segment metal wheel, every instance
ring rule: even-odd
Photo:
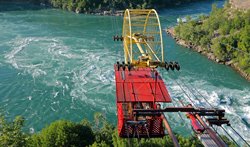
[[[159,17],[157,13],[154,9],[126,9],[125,14],[124,12],[123,30],[124,56],[126,65],[129,62],[134,65],[145,67],[146,65],[146,67],[150,66],[150,62],[164,62],[163,48],[162,35],[161,27]]]

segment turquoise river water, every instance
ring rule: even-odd
[[[79,121],[85,118],[92,120],[95,112],[101,112],[105,114],[109,121],[115,124],[116,120],[115,85],[113,64],[118,60],[123,61],[123,51],[121,42],[113,42],[112,35],[121,34],[122,21],[122,17],[100,16],[77,14],[60,10],[25,4],[0,2],[0,108],[1,113],[6,114],[7,118],[13,118],[17,115],[22,115],[26,118],[25,127],[27,131],[36,132],[40,130],[51,122],[60,119],[68,119],[74,121]],[[173,39],[164,33],[164,42],[165,52],[167,60],[171,60],[178,61],[182,68],[180,72],[168,72],[160,70],[175,105],[179,105],[177,99],[181,99],[184,102],[189,102],[189,96],[196,106],[209,107],[204,98],[215,107],[226,109],[227,116],[233,127],[237,129],[243,137],[249,140],[250,136],[250,83],[229,67],[217,64],[209,60],[205,57],[191,50],[177,45]],[[208,14],[211,9],[211,3],[216,2],[222,7],[224,1],[205,1],[186,4],[177,5],[159,12],[163,29],[175,24],[178,17],[183,17],[186,15],[194,15],[202,13]],[[179,114],[169,113],[167,115],[175,131],[190,136],[191,128],[184,114]],[[239,139],[230,128],[224,127],[237,139]],[[224,133],[219,128],[219,132]]]

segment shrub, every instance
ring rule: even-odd
[[[92,129],[88,126],[71,122],[72,121],[60,120],[52,123],[47,127],[42,130],[41,132],[36,135],[33,135],[31,140],[31,145],[46,146],[46,147],[75,146],[86,146],[91,145],[94,141],[94,135]]]

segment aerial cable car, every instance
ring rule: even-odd
[[[118,132],[120,137],[125,138],[133,138],[164,137],[164,131],[161,114],[155,115],[146,115],[135,116],[132,110],[139,109],[144,109],[151,110],[160,109],[160,103],[167,103],[171,102],[171,99],[164,83],[161,77],[156,70],[157,66],[165,67],[163,46],[162,37],[162,33],[159,18],[157,12],[153,9],[137,9],[135,10],[127,9],[124,14],[123,29],[122,37],[115,36],[113,40],[122,40],[124,45],[124,60],[121,65],[118,61],[115,66],[116,92],[116,97],[118,120]]]
[[[195,132],[202,135],[204,131],[211,137],[204,139],[219,146],[226,146],[224,142],[217,136],[215,132],[211,130],[201,118],[200,116],[210,116],[211,118],[206,119],[210,125],[220,125],[225,124],[230,125],[228,120],[224,118],[225,110],[219,109],[205,109],[195,108],[191,105],[180,107],[170,107],[162,108],[161,103],[171,103],[172,101],[167,89],[162,78],[156,68],[161,67],[167,70],[180,70],[180,66],[178,62],[171,61],[171,62],[164,61],[164,54],[162,34],[160,22],[157,12],[153,9],[126,9],[124,13],[122,36],[117,35],[113,37],[114,41],[123,41],[124,55],[124,61],[114,64],[116,88],[117,121],[118,135],[122,138],[154,138],[165,136],[163,123],[174,144],[174,146],[179,147],[178,141],[174,135],[166,118],[162,112],[186,112],[191,122],[192,127]],[[202,140],[203,143],[206,147],[206,141]]]

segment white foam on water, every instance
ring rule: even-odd
[[[34,78],[39,78],[44,77],[41,81],[51,88],[56,88],[51,94],[51,98],[48,99],[58,99],[61,103],[63,99],[70,99],[71,105],[64,111],[70,111],[67,109],[78,110],[82,109],[82,106],[89,106],[92,112],[97,108],[108,113],[115,113],[116,111],[114,94],[115,90],[114,80],[113,61],[116,61],[116,53],[103,49],[97,49],[93,50],[85,48],[75,50],[63,43],[57,38],[43,38],[29,37],[24,39],[17,38],[12,41],[13,47],[11,51],[5,54],[5,60],[22,74],[29,74]],[[250,108],[246,102],[250,102],[250,92],[249,88],[242,90],[218,87],[212,85],[206,81],[202,80],[193,80],[189,77],[183,80],[190,87],[195,87],[213,106],[225,109],[229,119],[232,123],[232,126],[239,130],[245,138],[250,138],[249,133],[250,131],[248,127],[243,123],[242,118],[250,118]],[[189,96],[196,105],[202,107],[210,107],[200,95],[197,99],[193,94],[199,95],[195,91],[190,91],[185,85],[181,84],[188,96],[185,95],[179,86],[172,79],[167,82],[170,94],[176,100],[175,104],[179,104],[177,99],[182,99],[185,104],[189,102],[188,98]],[[188,128],[187,130],[190,131],[190,123],[188,119],[185,119],[185,116],[181,115],[185,121],[183,122],[180,116],[176,117],[177,114],[171,114],[169,117],[171,121],[175,122],[174,126],[178,127],[180,121],[183,126],[183,129]],[[55,100],[51,100],[50,109],[54,112],[59,111],[59,103],[53,103]],[[40,47],[35,49],[36,53],[32,48],[34,43],[39,43]],[[33,98],[28,96],[28,100],[33,100]],[[239,108],[235,103],[239,103]],[[231,133],[236,136],[234,132]]]
[[[32,100],[32,96],[28,96],[28,98],[27,96],[28,100]]]
[[[29,128],[29,132],[30,134],[34,134],[35,133],[35,129],[33,128]]]
[[[242,120],[244,117],[246,122],[250,116],[250,108],[249,104],[250,98],[250,91],[249,87],[242,90],[236,89],[231,89],[226,87],[222,87],[218,88],[218,87],[212,85],[206,81],[200,80],[191,80],[191,77],[184,79],[178,79],[177,82],[181,85],[179,86],[176,82],[169,82],[175,79],[170,79],[167,86],[171,95],[173,99],[181,99],[185,103],[190,103],[189,97],[194,103],[195,101],[195,106],[210,108],[211,104],[213,107],[225,109],[226,114],[226,118],[230,120],[232,127],[236,129],[244,138],[249,140],[250,136],[250,128]],[[238,139],[235,139],[242,144],[243,142],[237,135],[237,134],[230,129],[226,127],[227,131],[229,131],[232,136]],[[181,90],[180,86],[182,87],[187,94],[187,95]],[[224,131],[220,132],[226,135]],[[181,121],[173,120],[177,122],[176,123]],[[207,100],[210,104],[207,104]],[[200,101],[197,100],[198,97]],[[205,97],[206,101],[204,100]],[[189,123],[188,121],[185,122]]]
[[[50,105],[51,110],[55,112],[57,111],[51,106]]]
[[[33,49],[32,47],[39,42],[56,42],[54,41],[56,40],[52,39],[37,37],[29,37],[25,38],[17,38],[10,42],[8,43],[11,44],[12,44],[12,50],[9,52],[5,54],[6,63],[8,63],[12,65],[15,68],[24,72],[25,73],[31,74],[33,78],[38,77],[43,75],[47,75],[47,72],[43,68],[45,65],[44,60],[39,57],[41,54],[41,58],[44,53],[43,49],[37,47]]]
[[[104,108],[108,110],[114,110],[116,107],[110,108],[110,104],[104,97],[110,98],[105,95],[112,93],[112,91],[108,90],[114,85],[110,84],[114,81],[112,69],[114,64],[109,65],[109,60],[103,60],[102,57],[113,60],[115,56],[113,55],[106,57],[110,53],[104,53],[105,49],[98,50],[82,49],[73,49],[69,46],[67,46],[58,38],[34,37],[28,37],[26,38],[17,38],[12,40],[9,44],[13,44],[11,51],[6,53],[5,56],[6,63],[8,63],[22,74],[29,74],[35,79],[37,78],[36,82],[40,82],[53,89],[53,91],[42,91],[42,95],[50,92],[50,96],[41,101],[43,104],[47,101],[53,101],[53,99],[58,99],[61,101],[69,98],[70,96],[72,103],[71,108],[80,109],[79,107],[87,106],[93,106],[93,108]],[[58,111],[60,105],[56,105],[53,103],[49,103],[49,106],[52,111]],[[104,90],[110,91],[105,93]],[[92,96],[96,94],[96,98]],[[31,101],[30,97],[27,98]]]
[[[59,92],[57,91],[58,92],[54,92],[52,93],[54,98],[56,98],[58,96]]]
[[[13,50],[9,53],[5,55],[5,58],[9,59],[10,61],[14,61],[10,59],[14,59],[15,55],[24,49],[29,43],[32,39],[31,38],[27,38],[20,41],[16,42],[12,42],[10,43],[14,43],[18,46],[15,46]]]

